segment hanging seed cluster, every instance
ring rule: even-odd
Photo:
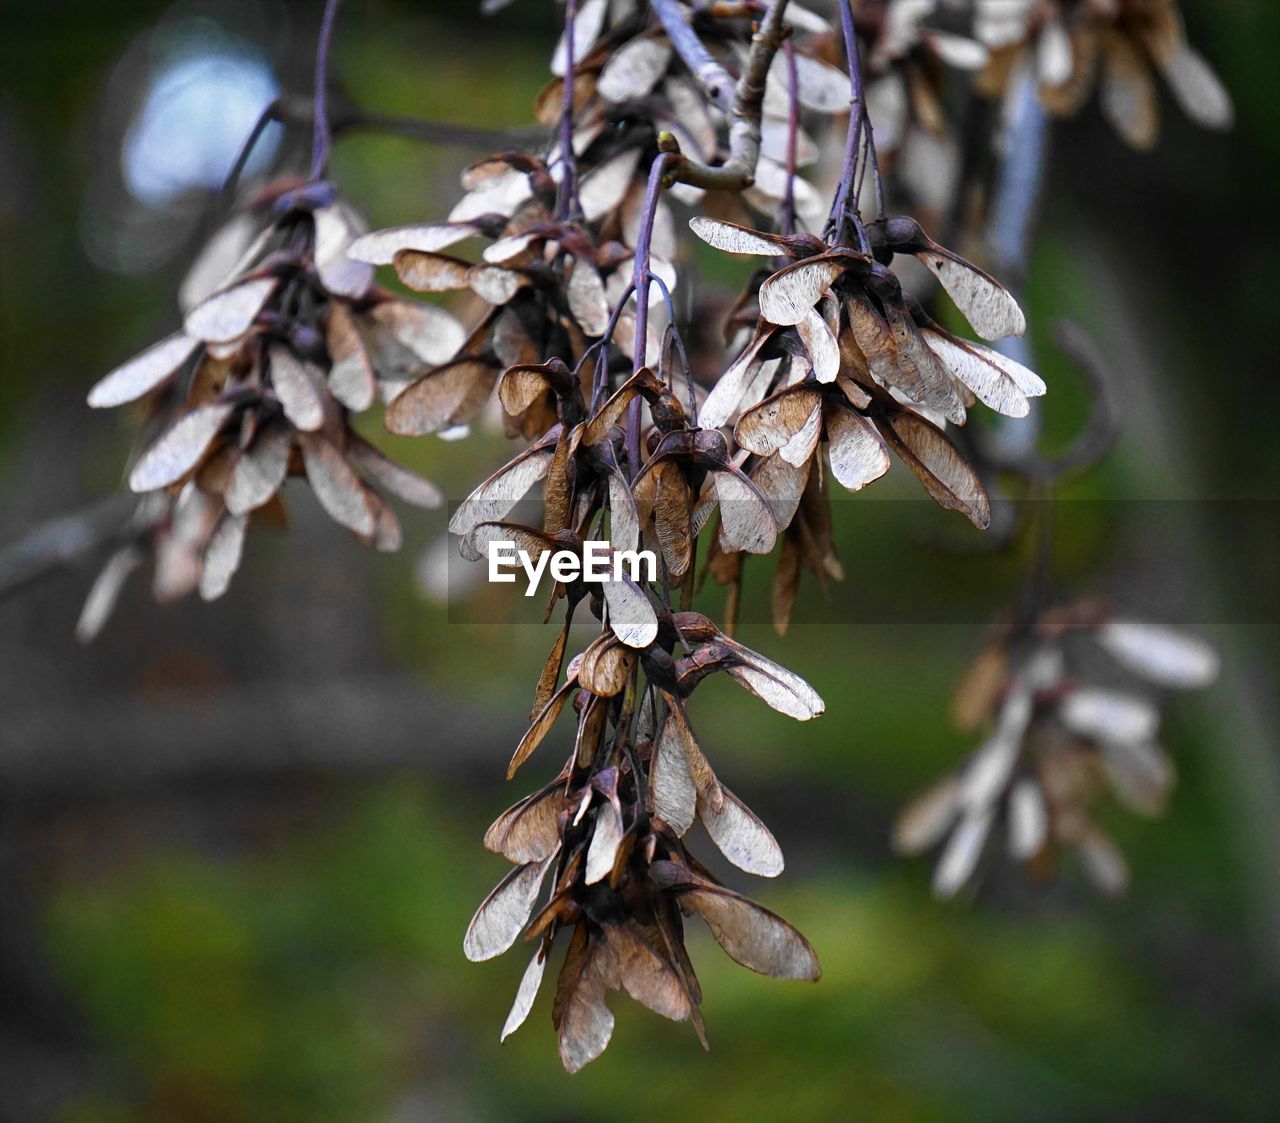
[[[383,401],[386,428],[401,436],[456,435],[496,399],[519,451],[457,506],[448,525],[464,558],[481,561],[495,543],[513,542],[533,559],[605,539],[613,552],[653,551],[658,578],[558,581],[545,608],[560,624],[507,773],[513,777],[560,726],[572,726],[572,748],[553,778],[498,817],[483,841],[513,866],[478,908],[463,941],[468,958],[485,961],[523,941],[531,956],[502,1036],[525,1022],[549,964],[556,964],[551,1015],[564,1067],[575,1072],[606,1049],[615,1022],[608,996],[619,991],[705,1037],[684,925],[697,919],[738,964],[780,979],[817,980],[821,969],[811,945],[784,919],[720,882],[690,849],[695,822],[732,866],[762,878],[782,873],[783,852],[767,827],[721,780],[696,729],[698,684],[721,672],[767,706],[802,722],[821,715],[824,702],[802,678],[733,639],[746,559],[779,552],[770,606],[777,632],[787,629],[803,571],[824,584],[843,575],[832,537],[831,486],[857,493],[900,463],[936,503],[985,530],[992,519],[988,491],[956,432],[978,407],[1018,419],[1047,388],[1033,371],[989,345],[1027,330],[1016,298],[997,280],[932,237],[916,218],[886,211],[873,114],[888,159],[910,166],[913,146],[947,139],[940,97],[955,69],[994,93],[1033,64],[1043,99],[1058,112],[1080,105],[1100,68],[1104,108],[1133,144],[1154,139],[1153,67],[1205,125],[1225,124],[1231,105],[1184,39],[1175,7],[1160,0],[975,0],[964,34],[932,27],[933,0],[843,5],[841,29],[797,4],[691,4],[676,0],[571,0],[535,118],[555,133],[544,149],[496,153],[464,171],[462,197],[445,218],[366,233],[326,181],[280,184],[262,194],[214,240],[183,288],[184,328],[102,379],[89,396],[95,407],[141,402],[148,430],[128,480],[144,501],[86,605],[82,633],[99,628],[125,575],[151,550],[158,596],[221,595],[238,565],[249,522],[279,517],[284,481],[303,478],[335,521],[378,549],[395,549],[401,534],[386,495],[429,508],[442,499],[434,486],[388,460],[354,431],[351,419]],[[1154,687],[1200,686],[1214,675],[1213,653],[1187,637],[1076,605],[1003,630],[962,692],[965,728],[994,730],[968,763],[903,816],[897,842],[911,853],[944,842],[935,888],[948,896],[969,882],[990,839],[1004,831],[1012,857],[1043,871],[1071,846],[1104,889],[1124,883],[1124,863],[1091,815],[1106,788],[1140,811],[1158,811],[1172,781],[1172,765],[1153,741],[1157,711],[1146,693],[1085,685],[1072,662],[1089,645]],[[686,270],[693,240],[758,264],[717,333],[707,327]],[[381,267],[417,293],[465,297],[468,326],[433,304],[392,296],[374,280]],[[703,542],[702,571],[730,590],[723,622],[690,610]],[[941,289],[979,339],[947,330],[920,303]],[[847,126],[843,166],[823,167],[821,142],[837,114]],[[542,523],[525,526],[509,516],[541,484]],[[571,652],[571,627],[590,618],[593,639]],[[839,178],[831,205],[814,180]],[[865,91],[857,40],[868,44]]]

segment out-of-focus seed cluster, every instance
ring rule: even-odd
[[[193,268],[181,290],[183,328],[107,375],[90,390],[89,405],[102,408],[140,401],[146,412],[146,440],[129,471],[129,487],[145,497],[119,551],[111,557],[91,593],[78,632],[88,639],[104,624],[125,576],[150,550],[155,562],[154,590],[158,600],[176,599],[196,589],[209,601],[225,593],[240,561],[250,521],[283,521],[280,492],[289,476],[304,478],[329,516],[379,550],[396,550],[402,541],[399,523],[384,493],[419,507],[438,507],[443,499],[437,487],[386,457],[352,429],[351,419],[381,399],[390,401],[425,367],[451,355],[462,343],[464,331],[452,315],[434,306],[391,296],[373,283],[373,268],[347,258],[358,220],[325,186],[286,184],[270,190],[217,235]]]
[[[1218,657],[1204,641],[1166,627],[1118,616],[1101,604],[1085,601],[1045,611],[1029,628],[1004,628],[977,659],[956,695],[956,720],[967,732],[986,727],[990,734],[958,770],[919,797],[898,819],[894,840],[901,851],[912,855],[942,844],[933,884],[938,896],[952,897],[973,879],[987,850],[1002,849],[1039,879],[1055,873],[1063,850],[1074,850],[1085,874],[1102,892],[1119,893],[1128,884],[1128,868],[1122,854],[1095,818],[1095,810],[1108,794],[1136,813],[1152,817],[1162,812],[1176,777],[1173,762],[1157,741],[1160,692],[1205,687],[1217,677]]]

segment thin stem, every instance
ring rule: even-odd
[[[828,234],[843,240],[845,225],[852,219],[858,238],[860,249],[867,253],[869,246],[857,204],[858,168],[863,147],[863,128],[865,123],[867,157],[876,179],[878,208],[883,212],[883,202],[877,155],[866,110],[861,68],[851,0],[841,0],[840,11],[844,43],[850,80],[850,116],[841,178],[828,225]]]
[[[673,47],[710,100],[725,113],[732,113],[734,94],[734,81],[722,65],[711,55],[685,17],[683,8],[674,0],[650,0],[650,6],[658,17]]]
[[[333,31],[340,0],[326,0],[317,46],[316,56],[312,161],[310,177],[312,181],[320,179],[327,168],[331,139],[327,107],[327,99],[329,68],[329,57]]]
[[[648,309],[651,274],[651,241],[655,215],[664,175],[672,158],[672,153],[660,152],[651,165],[633,260],[633,284],[635,304],[635,332],[633,350],[633,370],[638,371],[647,364]],[[626,435],[626,448],[630,477],[633,481],[640,472],[640,442],[641,400],[637,396],[628,408]]]
[[[562,177],[557,205],[557,217],[562,219],[571,217],[577,213],[577,174],[576,157],[573,147],[574,102],[575,90],[575,47],[574,40],[577,11],[577,0],[566,0],[566,10],[564,30],[565,50],[565,71],[563,79],[563,98],[560,122],[560,154]]]
[[[788,77],[789,93],[788,126],[786,154],[786,183],[782,205],[782,229],[785,234],[794,234],[795,222],[794,179],[796,172],[799,122],[798,73],[794,45],[789,37],[783,45]]]

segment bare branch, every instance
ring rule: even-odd
[[[784,22],[787,0],[777,0],[770,8],[753,38],[750,54],[734,92],[730,109],[729,158],[723,165],[715,166],[702,164],[681,154],[671,165],[669,180],[709,189],[737,191],[752,185],[761,145],[761,114],[766,82],[773,59],[788,32]],[[720,74],[725,74],[723,68],[710,57],[677,8],[667,0],[653,0],[653,5],[678,51],[710,99],[724,108],[720,97],[721,79],[709,72],[705,61],[698,68],[682,50],[668,22],[670,16],[663,10],[672,9],[682,37],[691,37],[697,44],[697,48]],[[673,151],[674,139],[664,133],[664,150]]]

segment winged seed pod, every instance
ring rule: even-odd
[[[933,889],[941,898],[955,895],[976,875],[985,852],[1003,835],[1003,849],[1040,880],[1053,874],[1063,849],[1074,849],[1086,875],[1103,893],[1120,893],[1128,884],[1128,866],[1119,850],[1094,819],[1093,811],[1107,792],[1131,810],[1148,817],[1161,813],[1176,777],[1173,762],[1155,740],[1160,716],[1154,690],[1199,688],[1216,678],[1218,657],[1205,642],[1168,628],[1116,616],[1103,606],[1085,601],[1044,612],[1030,629],[1003,629],[974,665],[957,695],[957,715],[966,727],[990,726],[990,735],[958,770],[924,793],[900,815],[893,838],[899,851],[912,855],[942,844]],[[1119,684],[1090,685],[1089,673],[1097,663],[1125,672]]]
[[[167,600],[197,589],[206,600],[224,593],[239,563],[249,522],[283,519],[280,491],[289,476],[304,477],[327,514],[377,549],[394,550],[400,545],[400,527],[386,494],[417,507],[438,507],[443,500],[436,486],[388,459],[353,430],[349,421],[381,398],[390,400],[417,370],[450,358],[464,342],[462,326],[442,308],[394,297],[374,286],[371,268],[347,260],[346,251],[358,232],[356,217],[323,186],[300,189],[284,182],[259,195],[256,207],[275,211],[255,235],[246,215],[237,215],[196,262],[182,290],[189,305],[182,329],[105,376],[89,393],[89,404],[99,408],[141,401],[148,414],[150,438],[130,470],[129,485],[135,492],[168,496],[123,549],[146,545],[156,559],[156,595]],[[179,566],[171,556],[180,543],[184,562]],[[119,572],[119,561],[111,560],[107,572]],[[105,622],[101,610],[89,616]]]
[[[817,957],[805,938],[777,915],[721,884],[688,850],[683,838],[698,819],[726,858],[741,870],[769,878],[783,871],[782,851],[766,826],[714,774],[688,721],[686,699],[705,675],[722,668],[780,711],[803,718],[822,712],[822,702],[803,680],[724,636],[706,616],[688,613],[664,617],[652,640],[640,646],[607,629],[566,667],[564,684],[558,686],[565,630],[548,660],[548,693],[513,755],[509,776],[526,762],[570,704],[578,722],[572,752],[555,779],[501,814],[485,834],[485,846],[516,866],[481,903],[464,937],[464,953],[474,961],[506,952],[522,936],[535,949],[501,1034],[505,1040],[530,1014],[557,937],[566,945],[551,1011],[562,1063],[572,1073],[599,1055],[609,1043],[614,1019],[606,994],[619,990],[673,1021],[691,1021],[704,1047],[707,1039],[699,1012],[701,989],[684,944],[684,917],[699,915],[730,958],[751,969],[774,977],[814,981],[821,975]]]
[[[1042,103],[1058,116],[1074,116],[1097,88],[1105,116],[1128,144],[1139,150],[1151,149],[1158,139],[1159,120],[1155,74],[1160,74],[1187,117],[1203,127],[1222,131],[1232,126],[1235,114],[1229,94],[1204,58],[1187,43],[1182,19],[1175,0],[1108,0],[1104,3],[1082,3],[1077,0],[976,0],[975,36],[991,50],[990,62],[977,79],[978,90],[992,97],[1003,93],[1015,73],[1023,66],[1033,66]]]
[[[919,479],[938,505],[960,511],[981,530],[990,522],[989,500],[979,475],[945,433],[947,423],[962,425],[975,401],[1014,418],[1027,415],[1031,398],[1045,393],[1045,385],[1032,371],[994,350],[946,332],[901,286],[891,267],[897,254],[913,256],[933,272],[979,334],[993,339],[1025,331],[1025,320],[1014,298],[990,276],[932,241],[912,219],[899,216],[865,226],[869,253],[806,235],[778,235],[700,216],[689,222],[695,234],[722,252],[790,261],[764,278],[758,288],[759,319],[748,341],[708,396],[699,414],[702,424],[720,426],[734,419],[735,445],[755,457],[743,469],[770,504],[779,530],[787,531],[808,494],[803,519],[815,533],[791,535],[775,581],[774,624],[785,629],[801,564],[823,578],[839,574],[822,513],[827,474],[848,490],[858,491],[887,472],[892,451]],[[722,550],[713,573],[724,583],[735,584],[740,573],[730,550]]]

